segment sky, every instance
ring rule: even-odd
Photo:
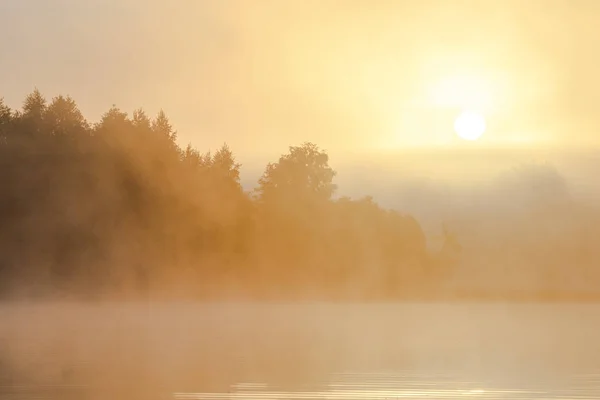
[[[208,150],[227,142],[244,164],[263,164],[293,145],[312,140],[338,160],[354,160],[365,154],[395,153],[415,148],[444,151],[465,148],[499,149],[557,147],[589,148],[600,144],[596,128],[599,122],[600,75],[597,70],[600,40],[600,2],[593,0],[502,0],[420,0],[214,0],[0,0],[0,94],[10,106],[18,107],[25,95],[37,87],[49,98],[63,93],[73,96],[88,119],[95,120],[114,103],[129,113],[140,106],[152,114],[162,108],[172,120],[181,141]],[[474,144],[458,139],[453,131],[453,120],[464,107],[475,108],[486,118],[487,132]]]

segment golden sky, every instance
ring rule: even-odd
[[[340,157],[351,157],[364,151],[413,147],[467,146],[453,135],[453,119],[467,103],[481,109],[487,120],[487,132],[476,145],[505,147],[554,145],[585,146],[598,143],[600,137],[595,130],[600,118],[595,108],[600,102],[600,75],[597,67],[600,55],[600,1],[592,0],[437,0],[214,0],[4,0],[0,2],[0,95],[14,107],[36,86],[49,97],[63,92],[75,98],[86,115],[94,120],[113,103],[128,111],[141,106],[152,113],[163,107],[179,131],[181,140],[206,149],[227,141],[242,160],[283,152],[289,145],[311,140]]]

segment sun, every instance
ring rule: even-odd
[[[478,71],[467,69],[459,74],[442,76],[431,80],[427,89],[428,99],[433,109],[437,109],[441,112],[448,112],[448,116],[458,113],[454,120],[454,130],[461,139],[468,141],[478,140],[486,132],[486,119],[483,115],[493,115],[497,110],[498,97],[500,89],[493,75],[486,74],[484,70]],[[452,132],[447,127],[445,132]]]
[[[486,122],[484,117],[481,113],[471,110],[467,110],[458,115],[454,123],[454,129],[459,137],[465,140],[473,141],[479,139],[484,133],[486,129]]]

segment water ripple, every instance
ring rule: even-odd
[[[285,391],[264,383],[252,382],[243,382],[231,386],[231,391],[224,393],[199,392],[195,393],[173,393],[173,398],[177,400],[256,399],[287,399],[308,400],[313,399],[360,400],[407,399],[484,399],[490,400],[509,399],[519,400],[532,399],[580,400],[600,398],[600,375],[596,374],[573,376],[568,387],[549,389],[517,387],[487,387],[480,383],[459,377],[452,378],[448,376],[438,379],[434,376],[402,374],[393,375],[387,374],[378,375],[372,374],[336,374],[330,381],[320,385],[313,385],[312,389],[306,387],[296,391]]]

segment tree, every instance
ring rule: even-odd
[[[130,130],[132,123],[129,119],[127,113],[122,111],[117,107],[114,104],[107,112],[102,115],[100,122],[95,125],[94,131],[98,134],[104,134],[112,136],[118,136],[123,134]]]
[[[44,113],[44,120],[47,124],[48,132],[52,135],[66,137],[74,137],[89,132],[89,125],[78,108],[74,100],[69,97],[59,96],[54,98]]]
[[[212,156],[211,167],[216,175],[221,179],[230,182],[239,186],[241,164],[237,163],[233,154],[227,144],[225,144]]]
[[[9,123],[12,117],[12,110],[4,103],[4,99],[0,97],[0,125],[3,125]]]
[[[9,126],[12,121],[13,116],[12,111],[9,107],[5,105],[3,98],[0,98],[0,144],[6,143],[7,137],[9,130]]]
[[[267,166],[253,198],[244,192],[240,183],[240,165],[227,144],[212,152],[201,152],[190,145],[182,149],[176,143],[176,133],[162,109],[153,120],[140,108],[130,115],[113,105],[92,128],[69,96],[56,96],[48,105],[39,91],[35,90],[24,101],[22,110],[14,112],[0,100],[0,179],[2,186],[0,193],[0,291],[18,287],[34,291],[52,289],[98,293],[107,287],[111,292],[168,289],[171,283],[198,291],[205,287],[223,287],[222,283],[232,281],[246,289],[253,283],[265,291],[283,284],[285,292],[309,288],[328,295],[343,286],[351,290],[365,286],[373,293],[384,293],[386,288],[396,290],[419,259],[425,250],[425,240],[417,222],[409,217],[383,209],[370,197],[356,201],[348,199],[333,201],[335,171],[330,167],[328,154],[311,143],[290,147],[289,152]]]
[[[320,274],[328,254],[321,247],[329,236],[327,218],[331,202],[331,198],[336,188],[332,181],[336,174],[328,163],[329,159],[327,154],[312,143],[305,143],[300,146],[289,147],[289,153],[281,156],[277,162],[268,164],[255,193],[258,235],[261,239],[257,250],[263,260],[262,264],[274,266],[267,273],[281,284],[303,286]],[[275,267],[285,265],[285,269]]]
[[[326,152],[319,149],[317,145],[307,142],[300,146],[290,146],[288,154],[281,156],[277,163],[269,163],[259,182],[257,193],[259,201],[264,202],[275,200],[294,200],[298,201],[307,200],[330,200],[336,189],[336,185],[332,183],[336,173],[329,165],[329,158]]]
[[[47,106],[44,96],[36,89],[26,97],[23,103],[22,111],[19,115],[18,122],[15,132],[21,139],[28,139],[35,137],[44,132],[44,116]]]
[[[32,93],[27,96],[23,104],[23,112],[22,114],[24,118],[29,119],[29,118],[34,119],[41,120],[46,110],[47,105],[45,98],[36,87]]]
[[[157,116],[152,123],[152,127],[153,131],[166,137],[173,142],[175,142],[177,138],[177,133],[172,127],[168,118],[162,109],[160,110]]]
[[[210,152],[202,154],[189,143],[186,148],[182,153],[181,158],[184,164],[190,168],[200,170],[207,170],[210,166],[212,158]]]
[[[145,134],[152,131],[152,122],[150,119],[142,109],[138,109],[133,112],[132,123],[133,125],[140,133]]]

